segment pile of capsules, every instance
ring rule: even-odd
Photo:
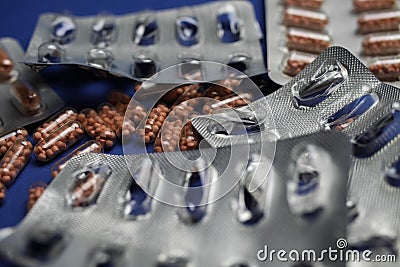
[[[28,132],[22,128],[7,133],[0,137],[0,153],[3,157],[0,163],[0,199],[4,202],[6,186],[10,185],[28,162],[32,151],[37,161],[45,163],[55,159],[79,141],[86,133],[92,140],[85,143],[55,163],[51,169],[51,177],[54,179],[72,157],[85,153],[101,153],[112,148],[116,143],[118,139],[128,142],[133,139],[135,132],[137,138],[147,144],[154,143],[154,151],[159,152],[181,150],[181,151],[197,149],[201,140],[200,136],[191,124],[191,119],[201,114],[212,114],[223,108],[230,108],[244,106],[254,100],[251,93],[236,93],[232,90],[240,84],[240,80],[228,79],[215,84],[208,83],[200,84],[185,84],[174,88],[167,93],[147,112],[147,108],[128,95],[117,91],[112,92],[107,102],[100,105],[96,110],[89,108],[84,109],[78,113],[74,108],[67,107],[52,116],[35,130],[32,136],[36,144],[34,147],[28,139]],[[40,183],[31,186],[29,194],[28,208],[29,210],[44,191],[46,183]]]
[[[353,0],[353,12],[357,17],[357,38],[361,40],[361,55],[368,62],[368,66],[373,73],[382,81],[394,81],[398,80],[400,69],[400,64],[397,56],[400,51],[400,33],[399,29],[400,19],[400,11],[397,7],[397,1],[393,0],[384,0],[380,1],[368,0]],[[336,21],[329,23],[329,15],[320,10],[324,0],[309,0],[305,1],[285,0],[283,2],[285,9],[282,20],[282,24],[288,28],[285,35],[285,46],[289,51],[284,57],[282,64],[282,72],[287,75],[292,76],[296,75],[315,59],[317,55],[334,43],[347,42],[343,40],[333,40],[331,34],[333,29],[336,31],[343,31]],[[341,16],[346,14],[336,14]]]

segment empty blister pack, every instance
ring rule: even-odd
[[[213,76],[212,70],[207,70],[207,66],[202,66],[201,61],[212,61],[238,68],[248,76],[252,76],[266,72],[259,40],[263,37],[256,19],[254,9],[251,3],[240,1],[232,2],[214,2],[192,7],[185,7],[161,11],[145,11],[137,13],[124,15],[99,14],[98,16],[76,17],[64,14],[44,14],[40,17],[25,58],[24,63],[38,68],[62,64],[83,66],[99,71],[138,80],[146,80],[161,70],[176,64],[185,63],[190,67],[182,69],[183,73],[177,73],[172,77],[164,77],[171,82],[176,82],[177,78],[201,80],[212,80],[222,78]],[[202,70],[201,77],[193,77],[191,73],[193,68]]]
[[[278,1],[265,1],[266,9],[266,24],[268,28],[268,40],[267,47],[269,76],[275,82],[282,85],[286,83],[296,75],[320,53],[331,45],[337,45],[345,47],[355,54],[366,64],[371,65],[382,56],[396,57],[400,50],[399,33],[400,10],[395,0],[365,0],[345,1],[339,5],[334,1],[311,1],[312,3],[297,1],[276,0]],[[381,81],[390,82],[399,81],[400,72],[391,68],[390,62],[386,61],[383,70],[389,68],[396,73],[389,78],[385,75],[378,75],[378,72],[374,72]],[[295,55],[302,55],[295,58],[296,60],[290,59]],[[383,68],[379,64],[376,68]]]
[[[318,253],[329,247],[337,248],[337,240],[346,236],[346,187],[349,167],[350,143],[344,135],[336,132],[326,132],[278,142],[216,149],[204,149],[200,158],[199,150],[176,153],[119,156],[96,154],[85,154],[71,160],[51,184],[22,223],[9,235],[0,241],[0,255],[22,266],[222,266],[296,266],[315,263],[296,263],[267,259],[263,253],[267,249],[291,249],[300,251],[313,249]],[[182,156],[186,159],[196,159],[187,169],[179,169],[173,162]],[[325,266],[345,266],[344,262],[331,262],[326,258],[321,264]],[[338,151],[337,146],[344,147]]]
[[[41,79],[40,75],[31,70],[22,64],[18,63],[23,59],[24,51],[20,45],[16,40],[9,38],[2,38],[0,42],[0,91],[2,96],[0,99],[0,134],[17,128],[26,125],[42,120],[63,107],[64,103],[46,83]]]
[[[341,131],[351,138],[352,146],[352,167],[349,198],[354,209],[358,209],[357,222],[351,227],[349,244],[360,250],[371,249],[375,251],[388,248],[389,254],[397,254],[399,250],[398,240],[400,225],[398,213],[400,196],[398,189],[396,163],[398,156],[396,151],[400,132],[400,94],[396,87],[379,82],[365,66],[344,48],[332,47],[321,54],[297,76],[280,90],[262,100],[257,101],[244,108],[238,109],[238,114],[250,114],[254,117],[263,118],[264,111],[267,104],[272,112],[271,119],[264,119],[259,127],[261,134],[251,134],[234,136],[228,132],[235,124],[227,119],[238,117],[234,110],[230,110],[226,113],[195,118],[192,123],[211,145],[218,146],[256,141],[269,138],[285,139],[291,136],[298,136],[323,130]],[[239,122],[246,127],[246,117]]]
[[[293,137],[323,130],[336,129],[349,134],[353,133],[353,124],[361,117],[366,116],[390,100],[400,99],[396,89],[389,89],[383,86],[368,69],[354,56],[346,49],[339,47],[331,47],[322,53],[309,65],[292,80],[274,93],[241,108],[227,110],[218,114],[197,117],[193,119],[193,124],[200,134],[213,146],[219,147],[239,143],[253,142],[263,138],[267,140]]]

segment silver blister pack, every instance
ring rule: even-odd
[[[266,9],[266,20],[268,39],[267,45],[269,77],[275,82],[282,85],[291,80],[297,73],[314,60],[317,55],[330,46],[335,45],[344,47],[361,59],[381,81],[398,83],[400,70],[400,60],[398,56],[400,49],[400,34],[399,30],[400,14],[397,0],[369,1],[360,0],[339,2],[326,0],[322,1],[302,1],[318,4],[315,8],[311,8],[296,0],[275,0],[273,1],[265,1]]]
[[[271,118],[264,119],[267,123],[258,127],[262,133],[233,136],[228,133],[233,124],[226,119],[238,117],[233,109],[226,113],[195,118],[193,124],[211,145],[219,147],[231,144],[254,142],[264,139],[282,139],[326,130],[341,131],[351,138],[352,146],[352,167],[350,177],[348,203],[354,222],[350,224],[349,238],[352,245],[360,250],[371,248],[395,255],[399,250],[400,223],[398,214],[400,202],[396,164],[398,157],[398,149],[400,129],[400,94],[396,87],[378,81],[369,70],[346,49],[332,46],[318,57],[297,76],[278,91],[244,108],[239,109],[238,115],[246,113],[261,119],[270,113]],[[316,94],[317,91],[298,91],[297,87],[308,89],[319,83],[325,88],[319,77],[330,76],[338,87],[329,94]],[[328,71],[318,77],[314,77],[325,63],[333,60],[326,70],[332,70],[331,66],[336,65],[335,69],[340,70],[344,67],[347,78],[342,81],[345,75],[331,75]],[[216,128],[220,130],[216,133],[211,130]],[[305,98],[306,93],[314,97]],[[241,119],[240,123],[247,127]],[[306,87],[300,87],[304,83]]]
[[[231,2],[213,2],[197,6],[159,11],[145,11],[137,13],[122,15],[101,14],[97,16],[75,17],[63,14],[44,14],[40,17],[35,31],[24,60],[25,64],[38,68],[61,64],[76,65],[98,71],[137,80],[146,80],[161,70],[180,63],[185,63],[180,72],[171,77],[166,77],[169,82],[176,82],[177,78],[183,77],[187,80],[216,80],[222,77],[213,77],[213,70],[209,70],[200,61],[210,61],[228,65],[239,69],[249,76],[266,73],[260,42],[262,34],[255,16],[254,9],[250,2],[238,1]]]
[[[1,94],[0,103],[0,134],[5,133],[9,131],[41,120],[56,112],[64,106],[64,103],[36,72],[33,71],[19,62],[23,59],[24,53],[23,49],[16,40],[9,38],[0,38],[0,90]]]
[[[183,155],[176,153],[118,156],[99,154],[85,154],[72,159],[51,184],[25,219],[14,231],[1,232],[0,255],[22,266],[102,266],[106,264],[113,266],[300,266],[310,263],[296,263],[265,260],[261,252],[267,246],[271,249],[314,250],[318,253],[329,247],[337,248],[337,240],[346,237],[347,212],[346,205],[346,189],[350,158],[350,143],[344,135],[334,132],[326,132],[282,141],[243,146],[182,152],[185,158],[195,160],[193,166],[202,166],[206,168],[191,172],[178,169],[174,161]],[[345,266],[341,261],[331,262],[327,259],[312,266]],[[134,194],[141,190],[147,193],[143,202]],[[88,183],[91,178],[97,181]]]

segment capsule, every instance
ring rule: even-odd
[[[248,93],[243,93],[235,94],[237,93],[233,93],[222,98],[218,101],[214,101],[207,103],[203,106],[203,113],[206,114],[211,114],[223,108],[234,108],[244,106],[250,103],[253,99],[252,94]]]
[[[376,56],[395,55],[400,52],[400,32],[390,32],[388,33],[383,33],[371,34],[365,37],[362,43],[363,54],[367,56]]]
[[[114,90],[108,98],[108,101],[113,105],[114,105],[118,112],[122,113],[120,114],[125,114],[127,108],[129,104],[131,98],[129,95],[119,92],[115,91]]]
[[[192,124],[192,123],[191,119],[200,114],[192,116],[191,116],[190,120],[188,120],[181,130],[180,135],[179,145],[180,151],[182,151],[198,149],[201,139],[202,139],[200,135],[197,131]]]
[[[313,10],[319,10],[321,7],[324,1],[322,0],[282,0],[283,4],[288,6],[292,6],[310,9]]]
[[[1,136],[0,139],[0,159],[14,143],[17,139],[24,138],[28,138],[28,132],[24,128],[20,128],[6,133]]]
[[[78,119],[82,124],[87,134],[93,139],[101,143],[104,148],[110,148],[114,146],[116,141],[116,134],[104,121],[95,110],[89,108],[81,111],[79,115],[78,114]]]
[[[91,42],[95,45],[103,47],[107,46],[111,44],[116,41],[117,35],[117,27],[116,22],[114,17],[110,15],[103,14],[98,16],[92,26]]]
[[[189,86],[188,86],[184,93],[178,97],[174,103],[173,103],[172,107],[174,107],[182,103],[186,102],[190,100],[191,102],[191,104],[195,104],[196,106],[195,99],[198,98],[203,97],[205,91],[207,87],[208,89],[208,85],[204,85],[194,84]]]
[[[67,122],[70,121],[75,121],[77,118],[78,114],[75,109],[68,107],[67,107],[53,116],[37,128],[35,132],[33,134],[33,138],[35,142],[38,142],[42,140],[47,138],[48,136],[59,128]]]
[[[297,27],[304,28],[312,30],[320,31],[324,30],[324,29],[329,22],[328,16],[324,13],[319,11],[315,11],[299,8],[291,7],[286,8],[284,13],[283,18],[282,24],[288,27]]]
[[[377,58],[372,61],[368,65],[369,70],[380,80],[383,82],[388,82],[399,81],[400,79],[400,59],[399,55],[394,57],[385,57]]]
[[[175,116],[170,115],[167,120],[165,120],[162,126],[161,131],[159,131],[156,140],[155,138],[154,148],[154,152],[158,153],[163,152],[171,152],[175,150],[179,142],[179,134],[182,127],[182,120],[179,118]]]
[[[12,75],[12,72],[14,68],[14,64],[12,60],[4,49],[0,48],[0,82],[3,82],[11,79]]]
[[[365,158],[369,157],[373,155],[385,146],[397,136],[400,132],[400,111],[394,108],[392,110],[371,126],[364,132],[356,136],[351,140],[353,149],[353,155],[358,158]]]
[[[52,166],[51,171],[51,175],[53,179],[57,176],[66,165],[69,160],[75,156],[82,154],[91,153],[103,153],[103,146],[99,142],[94,140],[90,140],[76,149],[66,156],[58,161]]]
[[[138,45],[142,46],[146,46],[154,44],[158,41],[159,33],[159,31],[157,21],[154,14],[150,13],[139,17],[136,23],[133,36],[133,42]]]
[[[12,85],[10,89],[11,93],[14,97],[13,102],[17,109],[23,114],[30,115],[34,115],[40,113],[42,105],[42,99],[39,93],[28,85],[28,84],[22,81],[18,80],[11,84]]]
[[[97,199],[101,192],[106,181],[111,175],[111,169],[107,164],[103,163],[96,163],[85,167],[78,170],[74,177],[74,182],[68,193],[67,197],[67,201],[69,205],[73,208],[82,207],[86,207],[95,204],[97,201]]]
[[[192,46],[198,43],[199,41],[199,23],[196,17],[190,16],[182,16],[176,19],[176,34],[178,42],[183,46]]]
[[[363,34],[376,32],[391,31],[399,30],[400,20],[400,10],[396,10],[392,11],[388,11],[371,13],[362,14],[358,16],[358,29],[359,33]]]
[[[291,89],[293,96],[294,104],[296,108],[314,107],[326,99],[334,92],[340,87],[340,85],[346,81],[348,77],[348,72],[345,66],[342,65],[338,60],[332,59],[328,59],[323,62],[318,68],[312,76],[311,79],[302,79],[293,84]]]
[[[315,54],[306,53],[297,51],[290,51],[284,58],[282,62],[282,71],[283,73],[292,77],[296,76],[299,73],[317,57],[317,55]]]
[[[169,109],[166,105],[162,103],[158,103],[154,108],[152,108],[147,118],[148,119],[143,119],[141,123],[139,125],[136,132],[138,137],[143,139],[145,143],[150,143],[154,141],[156,139],[157,135],[161,128],[165,120],[165,119],[169,113]]]
[[[138,125],[143,118],[145,118],[147,114],[146,108],[138,102],[136,100],[132,99],[126,110],[125,116],[129,119],[136,125]]]
[[[363,12],[368,11],[383,10],[392,9],[396,7],[397,1],[395,0],[353,0],[353,7],[355,12]]]
[[[229,95],[232,94],[233,90],[231,87],[229,87],[217,84],[212,84],[206,89],[205,94],[204,92],[205,97],[212,98],[216,100],[220,100],[220,99]]]
[[[195,99],[191,99],[190,101],[183,102],[173,108],[170,112],[170,116],[176,117],[180,119],[181,121],[185,121],[188,117],[190,113],[194,111],[196,106],[197,106],[199,101]]]
[[[233,43],[239,41],[241,37],[241,23],[235,9],[232,5],[226,5],[218,11],[217,18],[217,35],[223,43]]]
[[[84,133],[83,126],[77,121],[70,121],[62,126],[58,129],[52,133],[45,139],[37,143],[34,149],[34,153],[37,160],[42,162],[46,162],[56,157],[78,141],[83,137]]]
[[[71,41],[75,38],[77,30],[77,27],[75,22],[73,18],[69,16],[62,15],[57,17],[52,21],[52,31],[53,39],[61,44],[65,44]]]
[[[372,108],[378,102],[379,98],[376,94],[372,93],[363,96],[356,99],[325,119],[322,123],[327,130],[334,129],[339,131],[343,131],[346,128],[358,118]]]
[[[117,111],[111,104],[103,103],[105,104],[100,105],[98,109],[98,113],[101,119],[116,133],[118,138],[122,139],[122,136],[126,138],[132,136],[132,135],[135,131],[135,127],[133,123],[129,120],[124,120],[124,116],[123,116],[119,113]]]
[[[324,50],[330,47],[332,41],[330,36],[326,34],[312,31],[294,28],[289,28],[286,33],[286,47],[290,50],[295,50],[312,53],[319,54]]]
[[[0,182],[7,186],[13,183],[13,182],[23,168],[24,168],[28,161],[29,161],[33,146],[27,139],[17,139],[14,143],[6,153],[0,162]]]
[[[0,181],[0,204],[1,206],[4,202],[6,197],[6,186],[2,183]]]
[[[47,187],[47,184],[43,182],[36,182],[30,186],[29,190],[29,194],[27,206],[27,211],[29,212],[42,195]]]
[[[197,84],[183,84],[171,89],[162,96],[161,101],[169,105],[173,105],[177,100],[178,99],[189,90],[193,90],[192,88],[196,89],[200,86]]]

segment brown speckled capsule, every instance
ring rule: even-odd
[[[1,206],[4,202],[6,197],[6,186],[2,183],[0,181],[0,204]]]
[[[311,30],[322,31],[329,22],[328,16],[324,13],[319,11],[315,11],[294,7],[289,7],[285,9],[283,17],[283,22],[282,22],[285,26],[292,27],[306,28]]]
[[[14,143],[17,139],[24,138],[28,138],[28,133],[24,128],[20,128],[9,132],[5,134],[0,137],[0,156],[1,158]]]
[[[192,124],[191,120],[187,121],[183,128],[181,130],[180,136],[179,147],[181,151],[191,150],[198,149],[201,138],[200,134],[197,131]],[[191,114],[191,119],[198,115],[199,114]]]
[[[286,47],[290,50],[294,50],[312,53],[319,54],[324,50],[330,47],[331,43],[331,39],[329,35],[317,32],[306,30],[299,29],[295,28],[291,28],[286,31]]]
[[[52,133],[58,129],[67,122],[70,121],[75,121],[77,118],[78,114],[75,109],[68,107],[62,110],[38,127],[34,133],[33,132],[33,137],[34,141],[38,142],[46,138]]]
[[[138,102],[136,100],[132,99],[127,95],[119,92],[112,92],[111,96],[109,99],[109,101],[121,115],[125,115],[126,116],[136,125],[138,125],[143,118],[147,115],[146,108]]]
[[[190,84],[192,85],[187,85],[186,88],[185,92],[176,99],[172,106],[174,107],[175,106],[186,101],[196,98],[201,97],[204,95],[203,89],[201,88],[200,88],[199,84]]]
[[[228,87],[217,84],[213,84],[207,89],[204,95],[208,98],[212,98],[217,100],[221,99],[221,98],[231,94],[233,92],[231,87]]]
[[[160,101],[169,105],[171,105],[179,98],[188,90],[193,86],[196,86],[192,84],[183,84],[185,85],[181,85],[170,90],[163,95]]]
[[[34,149],[34,153],[37,160],[42,162],[46,162],[56,157],[60,154],[65,151],[83,137],[84,133],[83,126],[77,121],[70,121],[65,124],[51,134],[45,139],[37,143]]]
[[[36,182],[30,186],[29,193],[28,201],[27,206],[27,211],[29,212],[31,209],[42,195],[44,192],[47,186],[47,184],[43,182]]]
[[[182,127],[182,121],[177,117],[169,115],[167,120],[165,120],[161,129],[158,134],[154,144],[154,152],[158,153],[163,152],[171,152],[175,150],[179,142],[179,134]]]
[[[252,101],[253,97],[252,94],[248,93],[243,93],[235,94],[237,93],[233,93],[222,98],[218,101],[211,101],[207,103],[203,106],[203,113],[206,114],[211,114],[223,108],[234,108],[244,106],[248,104]]]
[[[314,60],[317,56],[316,54],[313,54],[296,51],[290,51],[284,58],[282,64],[283,73],[292,77],[296,76],[301,71]]]
[[[129,120],[124,120],[124,117],[110,104],[105,103],[101,105],[100,105],[98,109],[98,113],[101,118],[117,135],[121,140],[122,136],[126,138],[131,136],[135,131],[135,127],[133,123]]]
[[[321,7],[323,3],[323,0],[282,0],[283,4],[289,6],[293,6],[305,8],[315,10],[319,10]]]
[[[42,101],[40,94],[29,85],[21,80],[16,80],[18,81],[13,82],[10,91],[14,98],[13,101],[14,104],[21,113],[31,115],[37,114],[41,111]]]
[[[400,32],[387,32],[389,33],[384,33],[370,34],[363,40],[362,45],[364,55],[369,56],[395,55],[400,52]]]
[[[82,154],[89,153],[102,153],[103,151],[103,147],[99,142],[94,140],[90,140],[85,143],[79,147],[63,158],[58,161],[52,166],[51,171],[51,175],[53,179],[57,176],[66,165],[68,161],[69,160],[75,156]]]
[[[380,80],[384,82],[388,82],[399,81],[400,79],[400,56],[395,56],[397,57],[389,57],[377,58],[367,65],[371,72],[373,72],[376,77]]]
[[[26,165],[30,157],[33,147],[31,143],[26,139],[17,139],[14,143],[6,153],[0,162],[0,182],[7,186],[13,183],[13,182],[20,172]]]
[[[390,31],[394,31],[399,29],[400,21],[400,10],[396,10],[392,11],[388,11],[369,13],[361,14],[358,18],[358,29],[359,33],[363,34],[377,32]]]
[[[86,132],[89,136],[102,144],[105,149],[110,148],[114,146],[116,141],[116,134],[104,121],[98,114],[95,110],[91,109],[83,109],[78,116],[78,120],[82,123]]]
[[[169,113],[169,109],[166,105],[162,103],[158,103],[154,108],[152,108],[146,120],[144,118],[142,121],[139,125],[136,132],[138,137],[142,138],[143,139],[145,143],[150,143],[154,141],[163,124],[165,119]]]
[[[353,5],[355,13],[356,12],[361,12],[379,10],[391,9],[395,7],[397,1],[395,0],[353,0]]]
[[[0,48],[0,82],[3,82],[8,80],[11,79],[11,73],[14,67],[14,63],[13,62],[8,55],[4,49]]]

